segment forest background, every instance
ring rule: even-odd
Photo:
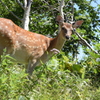
[[[6,55],[4,50],[4,55],[2,55],[2,62],[0,65],[0,96],[1,100],[99,100],[100,98],[100,54],[99,56],[100,50],[100,16],[100,1],[94,0],[64,0],[65,2],[64,9],[63,7],[64,13],[64,17],[69,21],[84,20],[84,22],[80,28],[76,30],[98,53],[99,54],[96,54],[92,51],[84,44],[82,43],[78,37],[74,34],[71,39],[71,40],[66,42],[60,53],[56,55],[48,62],[47,63],[37,67],[36,68],[33,73],[33,78],[29,81],[27,81],[26,77],[27,75],[23,66],[24,65],[16,65],[8,59],[6,59],[10,56]],[[56,22],[56,17],[60,14],[58,8],[62,0],[9,0],[0,0],[0,17],[2,17],[10,19],[19,26],[27,30],[41,34],[42,34],[49,37],[55,37],[58,33],[58,26]]]

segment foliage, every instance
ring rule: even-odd
[[[99,68],[100,70],[100,56],[91,52],[91,55],[86,58],[84,58],[84,60],[77,63],[76,62],[78,61],[71,61],[66,57],[64,52],[62,52],[59,54],[54,56],[50,61],[45,64],[41,66],[36,67],[36,68],[33,73],[31,81],[27,79],[27,74],[26,74],[24,69],[23,66],[19,65],[15,65],[12,61],[13,59],[9,55],[5,55],[5,52],[2,56],[2,61],[0,65],[0,99],[3,100],[63,100],[99,100],[100,98],[100,79],[99,77],[100,73]],[[99,44],[94,47],[98,48]],[[89,49],[88,52],[90,52]]]
[[[0,99],[3,100],[99,100],[100,98],[100,56],[99,54],[95,54],[86,48],[83,49],[86,54],[88,54],[88,56],[83,58],[79,61],[78,59],[72,60],[73,57],[69,55],[65,56],[70,52],[74,57],[74,52],[78,53],[77,49],[78,49],[80,45],[79,42],[78,44],[79,40],[75,35],[73,35],[73,39],[66,43],[63,50],[65,52],[62,52],[56,56],[53,57],[50,61],[45,64],[41,66],[36,67],[36,68],[33,73],[32,79],[30,80],[27,79],[27,75],[25,72],[25,68],[24,70],[23,65],[17,65],[13,62],[14,58],[13,60],[9,55],[5,55],[5,51],[1,58],[0,69]],[[30,31],[33,31],[42,34],[46,35],[50,35],[50,37],[54,37],[56,35],[58,27],[55,22],[56,16],[60,13],[57,11],[58,3],[57,3],[59,0],[34,0],[32,6],[32,10],[30,16]],[[74,7],[74,16],[75,20],[83,19],[85,21],[84,22],[81,28],[77,30],[82,36],[83,37],[100,53],[99,34],[96,32],[100,32],[98,28],[100,24],[99,14],[100,6],[99,3],[96,8],[92,6],[91,7],[91,2],[95,1],[93,0],[86,0],[80,1],[82,0],[74,0],[74,2],[77,7]],[[9,9],[15,13],[20,17],[24,16],[23,15],[23,10],[19,7],[21,6],[17,5],[16,0],[1,0],[7,5]],[[10,18],[12,20],[21,27],[21,23],[16,19],[8,12],[4,6],[0,5],[0,17]],[[64,11],[65,13],[71,11],[71,5],[69,2],[68,5],[65,6]],[[68,0],[65,0],[67,4]]]
[[[60,0],[48,0],[50,1],[44,0],[34,0],[32,4],[32,6],[30,16],[30,31],[36,32],[41,34],[50,36],[51,37],[55,37],[55,36],[57,33],[58,27],[55,22],[56,16],[59,15],[58,8]],[[92,45],[100,41],[99,33],[98,35],[97,32],[100,32],[99,28],[100,22],[99,13],[100,9],[100,5],[98,3],[96,7],[94,7],[91,5],[93,1],[95,4],[95,0],[84,0],[82,1],[78,0],[74,0],[74,20],[78,20],[80,19],[85,21],[78,31],[82,36],[85,39]],[[66,52],[66,54],[71,53],[73,54],[73,57],[76,57],[74,56],[80,52],[78,50],[80,46],[80,41],[74,34],[73,37],[70,41],[67,41],[63,49],[64,52]],[[15,14],[21,18],[22,18],[23,14],[23,10],[22,9],[16,2],[16,0],[2,0],[8,7],[10,11],[14,12]],[[17,24],[20,26],[21,26],[21,22],[14,18],[2,4],[0,6],[0,17],[10,18],[12,20]],[[71,17],[69,13],[68,15],[68,12],[72,12],[72,9],[71,2],[68,1],[70,0],[65,0],[65,5],[64,9],[65,17],[69,18]],[[87,55],[86,48],[87,47],[83,47],[83,53],[84,51]]]
[[[15,60],[8,55],[5,55],[5,51],[4,53],[1,57],[1,61],[2,61],[0,65],[0,99],[3,100],[7,100],[11,99],[9,100],[16,98],[16,99],[20,97],[18,96],[24,93],[25,95],[25,90],[23,89],[26,81],[28,81],[24,78],[26,77],[25,71],[20,69],[18,65],[16,66],[15,64],[15,67],[11,60]],[[19,79],[20,77],[20,81]]]

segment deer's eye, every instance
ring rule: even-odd
[[[67,29],[63,27],[62,26],[62,30],[66,33],[67,33]]]

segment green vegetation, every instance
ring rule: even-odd
[[[62,1],[60,0],[33,0],[33,1],[30,14],[30,22],[29,29],[30,31],[45,35],[46,36],[55,37],[58,32],[58,26],[55,20],[56,20],[57,15],[59,15],[58,9],[59,3],[58,1]],[[98,1],[94,0],[72,0],[73,1],[74,5],[74,21],[80,20],[84,20],[84,22],[78,31],[83,38],[87,40],[87,42],[91,44],[92,45],[99,43],[100,39],[100,35],[96,33],[99,33],[100,31],[100,27],[99,29],[100,23],[100,4],[96,3]],[[63,50],[66,54],[67,56],[69,52],[70,53],[73,55],[74,58],[79,52],[80,54],[79,50],[80,44],[81,46],[80,39],[75,35],[73,35],[70,41],[66,42],[63,48]],[[16,2],[17,0],[2,0],[4,3],[9,9],[11,11],[17,16],[20,18],[23,18],[24,11],[23,10],[17,2]],[[21,26],[22,25],[20,21],[17,19],[10,13],[9,12],[4,5],[0,2],[0,17],[2,17],[10,19],[19,26]],[[69,13],[73,12],[72,11],[72,6],[70,2],[71,0],[65,0],[65,5],[64,9],[65,17],[69,18],[71,21],[70,17],[72,16]],[[86,50],[86,46],[82,46],[83,52],[87,54]],[[17,1],[21,1],[22,5],[24,0],[19,0]],[[94,3],[95,5],[95,7],[91,4]]]
[[[90,53],[91,55],[79,62],[75,61],[71,62],[70,61],[64,53],[65,52],[61,52],[60,54],[54,56],[47,64],[40,66],[36,67],[36,68],[33,73],[32,79],[30,80],[27,79],[27,75],[23,66],[21,65],[16,65],[9,59],[13,59],[7,55],[5,55],[5,52],[2,57],[2,62],[0,65],[0,99],[3,100],[100,100],[100,69],[100,55],[95,54],[91,52]],[[99,47],[99,43],[96,47],[97,48]]]
[[[91,46],[95,48],[95,50],[99,52],[99,54],[95,54],[89,50],[88,51],[86,46],[81,46],[81,47],[83,51],[87,56],[85,57],[81,60],[76,59],[75,57],[80,53],[79,50],[81,43],[80,44],[80,39],[75,35],[72,36],[71,40],[66,42],[62,51],[64,51],[59,54],[54,56],[50,61],[45,64],[41,66],[36,67],[33,73],[31,81],[27,79],[27,75],[25,72],[25,67],[22,65],[17,65],[11,61],[15,59],[12,59],[9,55],[5,55],[5,51],[1,58],[2,58],[0,64],[0,100],[100,100],[100,46],[100,34],[99,36],[100,28],[100,4],[96,3],[96,0],[73,0],[74,4],[74,19],[77,20],[84,20],[84,22],[80,29],[77,29],[78,33],[88,42]],[[30,14],[30,31],[45,35],[50,35],[50,37],[55,37],[56,34],[57,36],[58,26],[56,22],[55,22],[57,14],[58,16],[59,14],[58,9],[59,3],[57,2],[61,0],[33,0],[33,1]],[[2,0],[9,9],[11,11],[16,15],[21,18],[23,17],[23,13],[24,13],[23,9],[17,4],[16,0]],[[15,22],[17,25],[21,26],[21,22],[17,19],[7,10],[5,6],[0,3],[0,17],[8,18]],[[65,0],[65,5],[64,9],[65,17],[71,18],[70,17],[69,12],[72,12],[71,4],[70,2],[68,3],[69,0]],[[95,7],[91,5],[94,1],[96,5]],[[19,0],[19,1],[23,4],[23,0]]]

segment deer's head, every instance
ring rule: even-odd
[[[65,23],[63,18],[61,16],[57,16],[57,19],[56,20],[59,24],[60,28],[60,32],[63,38],[69,40],[71,36],[71,34],[72,34],[74,29],[80,27],[82,25],[83,21],[83,20],[76,21],[76,22],[72,24],[66,23]]]

